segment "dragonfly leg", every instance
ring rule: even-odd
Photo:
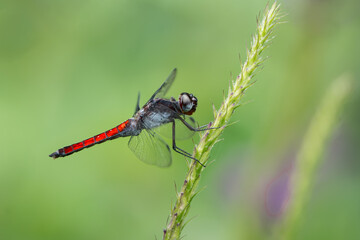
[[[191,125],[182,118],[181,117],[179,118],[184,125],[189,129],[192,131],[198,132],[199,131],[203,131],[215,129],[219,129],[221,127],[210,127],[210,128],[205,125],[198,128],[195,128],[191,126]]]
[[[182,155],[192,159],[200,164],[204,167],[206,166],[203,164],[197,159],[193,157],[192,156],[192,155],[176,146],[175,135],[175,121],[173,121],[172,130],[172,147],[174,151]]]

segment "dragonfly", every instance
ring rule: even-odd
[[[132,117],[111,129],[84,140],[59,149],[48,156],[55,159],[61,157],[65,157],[82,150],[107,141],[116,139],[120,137],[130,137],[128,145],[132,152],[142,161],[148,164],[155,165],[162,167],[167,167],[171,165],[172,161],[171,151],[169,146],[155,130],[160,127],[166,124],[172,124],[172,149],[176,152],[197,162],[205,167],[198,159],[194,158],[191,154],[180,148],[176,145],[176,124],[183,124],[189,130],[193,132],[204,131],[214,129],[210,127],[212,123],[199,127],[195,127],[195,122],[191,116],[196,110],[198,102],[197,98],[192,94],[185,92],[181,93],[177,101],[173,96],[170,99],[164,98],[174,81],[176,76],[177,69],[175,68],[160,87],[154,93],[142,108],[139,107],[140,97],[140,92],[138,95],[135,111]]]

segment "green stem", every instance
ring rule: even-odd
[[[219,138],[235,109],[238,107],[246,89],[253,84],[251,81],[257,68],[263,63],[263,59],[260,55],[269,44],[274,26],[278,24],[280,19],[279,10],[280,5],[275,2],[270,8],[266,8],[263,18],[258,24],[256,33],[253,37],[250,49],[247,52],[247,59],[241,67],[241,72],[229,88],[228,96],[224,101],[218,111],[214,110],[214,120],[212,126],[218,129],[208,131],[203,134],[199,143],[194,150],[193,156],[198,159],[201,163],[206,164],[209,158],[210,152],[215,143],[219,141]],[[171,212],[168,225],[164,231],[164,239],[170,240],[180,239],[181,233],[184,226],[184,221],[190,207],[191,202],[197,193],[197,188],[201,173],[204,169],[201,165],[193,161],[190,165],[186,178],[180,192],[177,195],[177,200]]]
[[[292,200],[288,206],[287,213],[277,231],[281,235],[275,238],[278,239],[294,239],[295,232],[300,220],[301,220],[303,210],[311,190],[311,186],[314,181],[315,172],[320,163],[322,153],[323,153],[325,144],[331,133],[334,125],[337,121],[338,114],[343,104],[346,97],[348,96],[352,86],[352,82],[350,77],[344,75],[336,80],[329,88],[322,100],[305,135],[302,146],[297,157],[289,188],[292,193]]]

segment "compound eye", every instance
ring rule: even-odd
[[[181,97],[181,104],[182,110],[183,112],[187,112],[191,110],[193,106],[193,104],[191,98],[186,94],[182,94]]]

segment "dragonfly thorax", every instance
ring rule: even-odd
[[[142,117],[142,121],[145,127],[146,128],[150,128],[150,129],[158,127],[162,125],[170,122],[173,118],[171,115],[173,115],[169,112],[159,112],[155,111],[153,112],[149,112]]]

